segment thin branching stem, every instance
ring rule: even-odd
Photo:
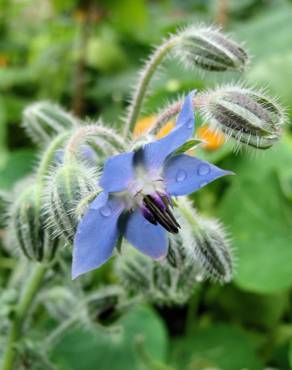
[[[53,161],[55,157],[56,152],[62,145],[69,136],[70,134],[69,132],[65,132],[61,134],[60,134],[54,139],[45,152],[39,165],[37,172],[37,181],[42,183],[47,172],[49,167]]]
[[[42,282],[44,277],[47,270],[47,265],[37,263],[30,277],[25,285],[19,302],[14,313],[8,337],[6,348],[4,354],[1,370],[12,370],[15,362],[17,353],[16,344],[21,337],[22,333],[23,325],[35,296]]]
[[[105,138],[109,141],[111,140],[118,147],[125,151],[126,147],[124,140],[113,130],[104,126],[100,125],[88,125],[80,128],[72,135],[67,144],[65,148],[64,162],[69,162],[72,160],[76,159],[76,155],[81,144],[87,140],[95,136],[99,136]]]
[[[129,111],[126,123],[124,129],[124,137],[126,138],[133,129],[138,118],[141,110],[144,98],[145,98],[148,86],[155,72],[161,63],[164,58],[175,45],[179,42],[180,38],[178,36],[174,36],[170,38],[156,50],[148,62],[146,63],[145,68],[141,74],[134,92],[131,104],[130,103]]]
[[[147,133],[154,134],[156,134],[163,125],[172,120],[180,113],[184,100],[180,99],[167,106],[167,108],[160,113],[157,117],[155,122],[154,123],[149,129]],[[202,108],[204,106],[206,99],[206,95],[202,94],[201,95],[197,95],[193,97],[192,102],[193,108],[196,109]]]

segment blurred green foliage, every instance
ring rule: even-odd
[[[215,152],[200,154],[238,173],[229,187],[215,184],[194,197],[203,212],[221,217],[230,230],[238,259],[238,270],[233,284],[225,287],[204,285],[197,294],[198,306],[186,334],[184,329],[187,308],[159,308],[141,307],[129,312],[116,323],[123,331],[118,335],[109,336],[94,328],[89,331],[81,328],[67,331],[52,351],[52,359],[59,370],[124,369],[176,369],[197,370],[210,368],[226,370],[250,369],[255,370],[268,366],[286,370],[292,367],[291,287],[292,283],[292,140],[289,125],[284,139],[272,150],[254,157],[244,152],[235,156],[228,145]],[[85,1],[71,0],[0,0],[0,188],[10,190],[16,181],[24,177],[33,168],[36,149],[26,137],[20,124],[22,111],[26,105],[41,99],[56,101],[81,116],[95,119],[101,115],[110,126],[122,125],[121,112],[126,107],[130,87],[143,60],[151,50],[151,45],[156,44],[169,32],[189,22],[216,21],[220,19],[220,2],[213,0],[162,0],[158,1],[134,0]],[[246,76],[250,84],[264,87],[286,105],[290,118],[292,110],[292,2],[287,0],[229,0],[224,27],[239,39],[244,41],[254,57]],[[221,75],[211,76],[192,75],[170,60],[160,77],[153,85],[153,92],[146,105],[146,114],[154,111],[169,99],[194,87],[201,89],[223,81]],[[0,283],[16,278],[10,268],[15,265],[13,252],[2,249],[0,255]],[[104,273],[98,271],[86,285],[87,290],[113,279],[109,265]],[[48,314],[39,311],[35,327],[42,326]],[[141,334],[146,341],[139,350],[136,342]],[[168,362],[166,367],[159,362]]]

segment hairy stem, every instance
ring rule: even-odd
[[[200,299],[200,290],[197,290],[191,297],[188,303],[187,311],[187,315],[185,325],[185,332],[186,336],[191,336],[194,334],[195,326],[195,320],[197,312]]]
[[[155,134],[161,129],[163,125],[175,118],[180,112],[181,111],[184,100],[182,99],[177,101],[176,101],[170,105],[163,111],[159,114],[155,122],[149,129],[146,133]],[[203,107],[206,101],[206,95],[202,94],[201,95],[197,95],[192,98],[192,104],[194,109],[198,109]]]
[[[84,107],[84,95],[86,84],[85,79],[86,56],[88,44],[92,23],[92,0],[86,0],[80,3],[81,5],[79,11],[83,12],[83,17],[81,17],[80,22],[79,43],[77,52],[79,56],[75,70],[74,79],[74,92],[72,105],[73,113],[79,117],[83,113]]]
[[[60,134],[54,139],[45,152],[39,165],[37,172],[37,181],[42,182],[47,172],[49,167],[53,161],[55,156],[56,150],[61,147],[61,146],[69,136],[71,134],[67,132],[63,132],[65,133]]]
[[[81,144],[90,138],[94,136],[100,137],[105,141],[111,142],[117,147],[122,150],[126,149],[124,140],[121,139],[119,135],[115,133],[112,129],[105,127],[101,125],[88,125],[80,128],[72,135],[67,144],[65,148],[64,162],[69,162],[75,159],[79,148]]]
[[[132,131],[141,111],[142,104],[146,94],[147,88],[152,77],[164,58],[168,53],[180,40],[178,36],[174,36],[169,39],[157,49],[150,59],[146,64],[145,69],[137,83],[137,87],[135,90],[129,110],[128,117],[124,129],[124,137],[126,138],[131,131]]]
[[[8,337],[6,348],[4,354],[1,370],[12,370],[16,359],[17,352],[16,349],[16,344],[22,335],[22,331],[24,323],[32,303],[37,292],[42,282],[44,277],[47,270],[47,266],[43,264],[36,264],[34,270],[28,280],[24,287],[23,292],[21,296],[13,317],[11,326]]]

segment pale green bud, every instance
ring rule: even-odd
[[[22,192],[11,207],[9,229],[11,234],[15,240],[16,244],[28,259],[39,261],[49,261],[54,258],[58,245],[58,241],[51,238],[48,230],[45,230],[45,218],[43,215],[43,203],[37,185],[30,185]]]
[[[141,295],[151,302],[163,305],[184,304],[194,292],[200,276],[200,268],[188,255],[183,244],[181,235],[171,236],[169,247],[168,256],[162,261],[155,261],[148,257],[134,250],[129,246],[123,255],[117,259],[116,268],[117,274],[121,283],[130,294],[137,295]]]
[[[196,67],[205,70],[214,71],[243,70],[249,61],[248,53],[239,45],[215,28],[202,26],[203,27],[195,27],[193,26],[186,29],[179,34],[180,40],[174,48],[176,56],[188,67]]]
[[[193,208],[189,202],[183,199],[179,201],[179,206],[181,213],[181,219],[178,218],[178,222],[183,225],[182,236],[184,245],[185,245],[188,252],[188,257],[198,263],[202,270],[202,276],[223,283],[228,282],[233,278],[234,260],[229,239],[222,225],[216,220],[211,220],[201,217]]]
[[[201,109],[207,123],[211,124],[212,127],[222,130],[226,135],[235,139],[239,142],[260,149],[266,149],[270,147],[279,140],[282,132],[282,128],[285,120],[285,116],[282,109],[272,98],[268,97],[261,93],[250,89],[233,86],[226,86],[209,92],[205,96]]]
[[[66,164],[55,169],[53,171],[49,176],[49,180],[46,188],[45,201],[45,214],[47,218],[47,225],[54,230],[53,232],[55,237],[62,237],[70,244],[72,244],[76,230],[77,225],[79,221],[80,214],[77,210],[79,203],[85,198],[91,199],[89,195],[97,189],[98,175],[91,169],[89,169],[83,165],[74,161],[70,164]]]

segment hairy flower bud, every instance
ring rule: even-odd
[[[130,294],[144,296],[148,301],[164,305],[183,304],[188,300],[193,293],[201,272],[197,264],[189,258],[188,254],[185,249],[181,236],[178,234],[171,237],[168,254],[164,261],[155,261],[144,255],[134,250],[129,250],[122,256],[117,259],[116,270],[121,283]]]
[[[248,55],[244,49],[225,35],[215,28],[207,27],[190,27],[183,31],[179,35],[181,41],[177,43],[174,50],[177,57],[188,67],[196,67],[205,70],[214,71],[243,70],[249,59]]]
[[[54,237],[62,237],[70,244],[73,242],[74,236],[78,222],[77,205],[92,192],[96,190],[97,176],[92,169],[89,169],[83,165],[76,162],[57,167],[49,177],[45,199],[45,213],[47,217],[47,225],[54,230]]]
[[[51,238],[48,231],[44,228],[45,220],[42,214],[42,208],[43,206],[41,198],[37,185],[31,185],[22,192],[11,208],[9,228],[14,236],[16,244],[18,245],[26,257],[32,260],[41,261],[49,261],[53,259],[58,245],[58,241]]]
[[[41,145],[49,143],[53,137],[64,131],[72,128],[77,127],[78,123],[77,119],[57,105],[49,102],[39,102],[31,105],[26,108],[23,113],[23,118],[22,122],[28,134],[31,138],[36,144]]]
[[[281,107],[270,98],[258,92],[249,89],[233,86],[235,87],[222,87],[207,93],[203,102],[202,111],[207,122],[211,124],[214,128],[218,128],[228,136],[235,138],[237,141],[259,149],[266,149],[272,146],[280,138],[285,117]]]
[[[182,218],[181,222],[184,226],[184,232],[182,235],[185,244],[188,248],[189,257],[197,262],[202,269],[203,276],[222,283],[228,282],[232,279],[234,266],[234,260],[231,252],[230,243],[226,234],[221,224],[216,220],[208,220],[198,215],[188,202],[184,200],[180,202],[179,206],[182,214]]]
[[[8,193],[0,189],[0,228],[5,226],[6,212],[7,209],[10,201]]]

